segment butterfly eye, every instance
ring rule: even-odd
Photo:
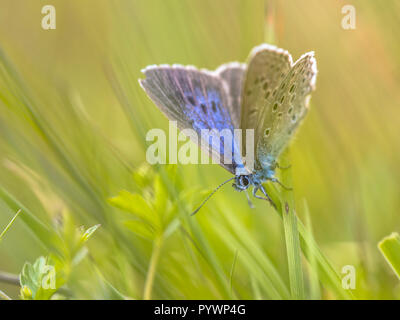
[[[293,107],[290,107],[288,110],[288,114],[291,114],[293,110]]]
[[[278,107],[278,103],[275,103],[273,106],[273,112],[275,112],[276,111]]]
[[[294,90],[296,86],[293,84],[290,89],[289,92],[292,93],[293,93]]]
[[[267,138],[269,136],[270,132],[270,128],[267,128],[264,132],[264,134]]]
[[[243,186],[246,187],[249,185],[249,179],[245,176],[241,176],[240,181]]]
[[[280,103],[282,104],[284,101],[285,97],[284,94],[281,98]]]

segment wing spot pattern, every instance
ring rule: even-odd
[[[214,113],[217,112],[217,109],[215,101],[213,101],[211,102],[212,106],[212,110]]]
[[[187,99],[190,103],[191,104],[194,106],[196,104],[194,98],[191,96],[187,96]]]

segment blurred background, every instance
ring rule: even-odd
[[[140,70],[149,64],[178,63],[213,69],[228,61],[245,61],[252,47],[266,41],[288,50],[295,60],[303,53],[314,50],[318,65],[317,88],[311,98],[311,110],[290,148],[294,191],[298,216],[312,233],[318,246],[339,277],[336,287],[319,276],[318,269],[304,259],[303,264],[307,298],[338,299],[342,298],[393,299],[400,297],[399,281],[379,251],[376,244],[384,237],[400,228],[400,89],[400,44],[395,31],[400,22],[400,3],[396,1],[322,1],[159,0],[21,1],[1,0],[0,22],[0,233],[20,207],[22,211],[0,243],[0,271],[17,277],[26,262],[32,263],[41,256],[48,257],[56,267],[61,284],[68,288],[67,296],[79,299],[133,298],[190,299],[290,299],[288,271],[282,220],[266,203],[255,202],[256,208],[250,209],[244,194],[237,193],[229,186],[218,192],[194,218],[187,217],[208,192],[231,175],[217,165],[185,165],[150,167],[145,165],[146,133],[151,128],[168,129],[168,121],[139,87]],[[344,265],[353,265],[357,272],[355,290],[340,289],[341,270]],[[42,7],[49,3],[56,8],[56,30],[42,30]],[[342,7],[350,3],[356,10],[356,29],[342,29]],[[0,281],[0,290],[18,299],[20,287],[15,281]],[[101,223],[101,225],[83,245],[84,230]]]

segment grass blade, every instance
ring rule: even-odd
[[[344,290],[341,285],[341,279],[329,261],[321,251],[318,246],[314,238],[304,226],[301,221],[297,218],[297,228],[299,233],[300,245],[303,253],[309,262],[312,255],[318,266],[320,282],[333,289],[339,299],[354,299],[352,293]],[[275,187],[275,186],[266,183],[265,187],[272,200],[276,203],[278,213],[283,219],[281,203],[279,193]]]
[[[400,280],[400,235],[397,233],[392,233],[392,234],[384,238],[378,243],[378,247],[382,254],[397,276]]]
[[[21,209],[19,209],[15,215],[13,217],[9,223],[5,228],[1,234],[0,235],[0,241],[1,241],[6,233],[12,225],[18,216],[21,212]]]
[[[0,300],[12,300],[11,298],[2,291],[0,289]]]
[[[294,198],[293,191],[282,188],[281,208],[281,212],[285,234],[288,263],[289,274],[291,294],[292,298],[297,300],[301,300],[305,298],[304,289],[303,271],[301,261],[301,252],[298,229],[297,228],[297,219],[295,209]],[[290,168],[288,169],[282,169],[282,184],[286,186],[293,186],[291,171]],[[283,166],[288,166],[288,152],[283,158],[282,156]]]
[[[310,251],[308,254],[309,258],[308,263],[309,261],[309,277],[310,295],[310,299],[314,300],[318,300],[321,299],[321,294],[319,281],[318,274],[318,267],[317,262],[314,255],[310,254]],[[312,236],[313,234],[312,228],[312,224],[309,210],[308,205],[306,200],[304,200],[304,214],[305,216],[307,229],[309,230],[308,235]]]

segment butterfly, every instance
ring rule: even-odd
[[[305,53],[295,62],[287,51],[268,44],[262,44],[252,49],[247,64],[233,62],[221,65],[215,71],[199,70],[193,66],[171,65],[151,65],[142,70],[146,78],[138,81],[150,98],[169,119],[175,121],[179,129],[192,129],[199,134],[205,129],[212,130],[223,145],[229,142],[233,148],[231,162],[219,162],[222,166],[234,175],[215,189],[193,214],[197,212],[208,199],[225,183],[234,180],[233,187],[239,191],[245,191],[252,185],[254,197],[267,200],[276,207],[263,186],[264,182],[269,181],[281,184],[275,176],[276,169],[280,168],[277,159],[288,144],[307,113],[311,93],[315,88],[317,69],[314,52]],[[250,129],[253,133],[254,141],[252,153],[254,162],[250,168],[243,156],[248,150],[243,142]],[[225,149],[207,139],[201,140],[200,145],[211,153],[212,157],[220,159]],[[227,141],[216,133],[222,130],[235,131],[240,128],[242,135],[240,143],[237,135],[232,135],[232,141]],[[260,189],[262,196],[256,194]]]

